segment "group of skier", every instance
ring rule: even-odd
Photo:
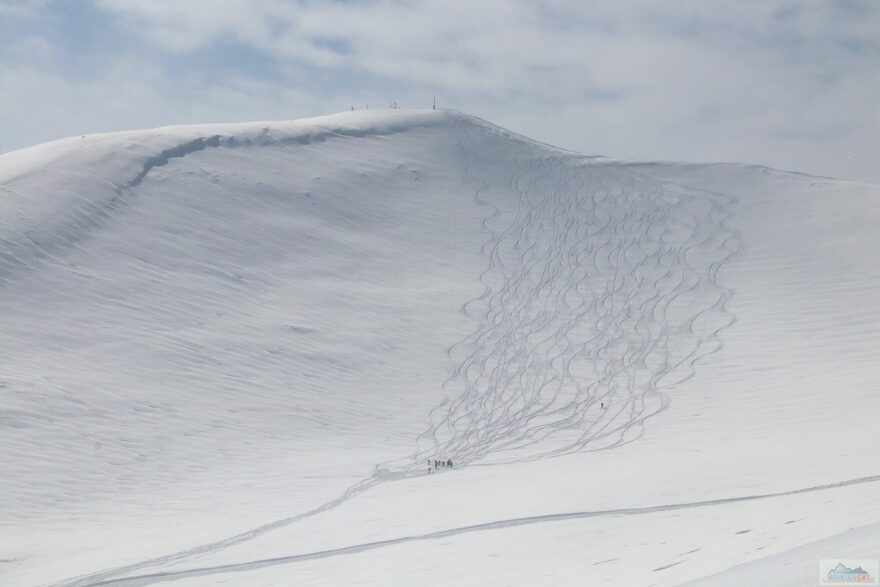
[[[451,459],[445,460],[440,460],[434,459],[432,467],[432,460],[428,458],[428,473],[431,473],[439,468],[453,468],[453,463]]]

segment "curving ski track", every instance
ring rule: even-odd
[[[453,458],[460,464],[511,462],[616,446],[639,437],[644,421],[669,404],[663,390],[692,376],[696,362],[721,348],[719,332],[735,320],[725,309],[732,292],[717,281],[718,270],[739,249],[739,233],[726,225],[733,197],[660,186],[618,166],[598,165],[571,155],[549,155],[518,165],[521,170],[503,193],[518,200],[515,210],[505,213],[495,206],[484,224],[490,236],[483,248],[489,263],[480,278],[486,288],[480,297],[465,304],[463,310],[479,324],[473,334],[449,350],[457,365],[444,387],[446,398],[432,413],[432,426],[420,439],[424,447],[417,457]],[[491,168],[475,155],[466,173],[483,178]],[[487,206],[482,194],[491,187],[484,181],[474,197]]]
[[[721,348],[720,332],[736,320],[725,308],[732,291],[717,281],[718,270],[739,250],[739,232],[727,226],[733,197],[655,183],[621,166],[598,163],[586,157],[550,151],[536,152],[533,144],[507,140],[508,157],[517,162],[517,173],[504,185],[491,184],[493,165],[467,146],[475,127],[461,124],[461,149],[470,156],[465,176],[479,185],[473,198],[490,210],[482,222],[488,238],[482,248],[488,262],[480,277],[484,292],[461,309],[477,323],[473,333],[448,350],[456,368],[443,386],[444,399],[431,413],[431,424],[409,458],[377,465],[373,474],[318,508],[256,527],[239,535],[182,551],[57,583],[72,586],[114,583],[114,578],[225,549],[329,510],[384,481],[423,475],[425,459],[453,458],[457,466],[518,462],[582,451],[610,448],[639,438],[645,420],[668,407],[667,388],[692,376],[698,361]],[[211,141],[203,141],[173,157],[216,145]],[[576,513],[570,518],[609,513]],[[148,173],[148,164],[133,187]]]

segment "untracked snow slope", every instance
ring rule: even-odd
[[[641,163],[580,155],[540,144],[464,114],[442,111],[362,111],[297,121],[179,127],[69,138],[0,156],[0,526],[0,584],[21,585],[212,585],[615,584],[634,585],[798,584],[814,580],[819,558],[877,557],[880,477],[880,347],[875,340],[880,324],[880,187],[740,165]],[[452,459],[454,467],[434,468],[438,459]]]

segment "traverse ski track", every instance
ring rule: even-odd
[[[448,350],[456,367],[443,385],[444,399],[430,414],[431,423],[409,458],[378,464],[372,474],[318,508],[256,527],[238,535],[171,554],[63,581],[54,585],[143,584],[182,575],[171,573],[124,579],[119,577],[225,549],[332,509],[384,481],[425,475],[425,459],[452,458],[458,466],[517,462],[618,446],[639,438],[645,421],[668,406],[666,389],[693,376],[696,362],[721,348],[719,333],[736,319],[725,307],[732,293],[718,281],[718,270],[739,250],[740,234],[726,225],[734,197],[652,182],[625,168],[558,151],[536,149],[533,144],[509,140],[505,156],[517,161],[517,172],[505,186],[491,183],[493,164],[468,146],[475,125],[461,120],[460,146],[470,157],[465,176],[479,185],[473,197],[490,210],[482,222],[488,238],[482,248],[488,262],[480,278],[484,292],[461,309],[477,323],[473,333]],[[339,554],[405,541],[438,537],[481,529],[575,517],[649,512],[767,497],[783,493],[650,508],[549,515],[486,524],[330,551]],[[178,158],[220,142],[207,139],[166,154]],[[252,567],[327,555],[317,553],[246,564]],[[150,169],[147,164],[129,189],[134,189]]]
[[[765,494],[751,495],[693,502],[597,511],[557,513],[494,521],[454,528],[428,533],[372,542],[316,552],[238,563],[135,576],[81,584],[96,587],[100,585],[112,585],[134,587],[198,576],[227,572],[242,572],[269,566],[293,563],[355,553],[422,540],[434,540],[474,532],[543,523],[608,516],[628,516],[732,504],[808,493],[876,482],[880,481],[880,475],[854,479],[805,488]]]

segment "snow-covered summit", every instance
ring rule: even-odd
[[[549,147],[464,114],[445,111],[353,111],[300,121],[187,126],[75,137],[0,156],[0,440],[4,448],[0,495],[0,583],[85,585],[160,572],[182,584],[214,584],[219,572],[242,584],[347,584],[370,576],[375,584],[579,584],[613,579],[629,585],[673,585],[751,564],[710,584],[811,557],[810,542],[829,546],[878,541],[876,500],[878,350],[872,340],[880,322],[880,285],[872,253],[880,249],[880,187],[746,166],[645,163],[590,157]],[[433,460],[450,458],[456,467],[434,469]]]

